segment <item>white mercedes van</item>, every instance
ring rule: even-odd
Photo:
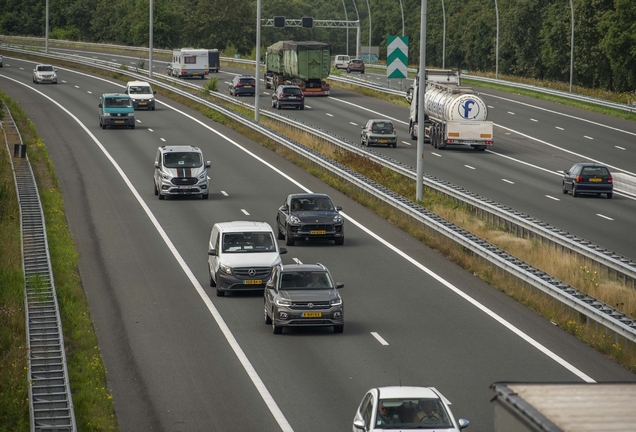
[[[272,227],[267,222],[241,221],[214,223],[211,233],[208,248],[208,268],[210,287],[216,287],[216,296],[225,296],[225,292],[263,290],[272,273],[273,269],[282,264],[280,255],[288,253],[286,249],[278,247]]]

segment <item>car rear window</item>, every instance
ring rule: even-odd
[[[393,126],[391,122],[377,122],[372,125],[372,131],[375,132],[392,132],[393,130]]]
[[[283,88],[283,92],[284,94],[297,95],[301,95],[302,93],[301,89],[299,88],[287,87],[289,88]]]
[[[241,78],[240,81],[242,84],[247,85],[255,85],[255,80],[252,78]]]
[[[581,175],[590,176],[608,176],[609,172],[607,168],[605,167],[583,167]]]
[[[363,64],[363,61],[361,60],[352,60],[351,62],[355,64],[359,64],[357,65]]]

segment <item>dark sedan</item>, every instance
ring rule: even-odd
[[[344,329],[344,317],[343,302],[337,290],[344,287],[344,283],[334,283],[330,273],[323,264],[293,264],[275,267],[272,276],[266,285],[264,293],[264,319],[266,324],[272,325],[273,334],[281,334],[283,327],[294,326],[333,326],[335,333],[342,333]]]
[[[327,194],[290,194],[278,211],[276,221],[278,238],[285,239],[287,245],[294,245],[296,241],[311,240],[334,240],[336,245],[343,245],[345,237],[344,228],[344,221],[339,212],[343,208],[339,206],[335,207]]]
[[[572,193],[573,197],[577,197],[580,194],[594,194],[598,195],[605,193],[610,200],[613,195],[613,178],[608,168],[603,165],[595,163],[577,163],[564,173],[562,185],[562,190],[563,194]]]

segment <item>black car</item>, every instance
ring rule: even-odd
[[[255,90],[256,82],[254,76],[236,76],[229,85],[229,91],[230,95],[238,96],[242,95],[255,96]]]
[[[345,286],[342,282],[334,283],[331,274],[323,264],[294,264],[275,267],[271,277],[266,285],[264,293],[264,320],[266,324],[272,325],[273,334],[281,334],[283,327],[294,326],[303,327],[312,326],[333,326],[335,333],[342,333],[344,329],[344,317],[343,302],[337,290]]]
[[[272,108],[280,109],[285,106],[290,106],[304,110],[304,96],[300,87],[293,85],[279,85],[272,95]]]
[[[285,239],[287,245],[294,245],[296,241],[311,240],[334,240],[336,245],[343,245],[345,237],[344,228],[344,221],[339,212],[343,208],[339,206],[335,207],[327,194],[290,194],[278,211],[276,220],[278,239]]]
[[[613,195],[613,178],[608,168],[603,165],[595,163],[577,163],[564,173],[562,188],[563,195],[571,191],[573,196],[576,197],[580,194],[593,194],[600,195],[604,192],[610,200]]]

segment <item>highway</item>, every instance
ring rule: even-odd
[[[436,386],[453,404],[454,415],[471,420],[470,431],[492,431],[493,415],[489,385],[496,381],[636,381],[636,376],[461,269],[354,202],[272,152],[188,108],[160,96],[156,112],[137,112],[137,130],[100,130],[97,124],[98,95],[122,89],[123,83],[59,67],[60,85],[32,85],[32,63],[5,57],[5,66],[0,72],[0,88],[21,103],[47,145],[63,190],[69,224],[79,251],[81,280],[87,292],[121,431],[279,431],[349,431],[357,406],[368,387],[399,384]],[[287,194],[300,191],[327,192],[343,210],[347,222],[346,245],[306,244],[290,247],[282,261],[322,262],[345,287],[341,292],[345,302],[346,329],[342,336],[329,329],[295,329],[276,337],[263,322],[261,294],[246,294],[217,298],[208,284],[206,262],[209,231],[215,221],[248,219],[274,222],[276,210]],[[529,205],[530,184],[539,184],[560,198],[560,179],[488,153],[448,151],[436,156],[426,149],[430,168],[455,171],[458,185],[463,181]],[[210,199],[155,199],[152,188],[152,162],[158,145],[197,144],[212,163]],[[344,121],[362,122],[364,111],[333,103],[339,98],[356,104],[361,96],[335,90],[333,97],[308,101],[310,120],[328,117],[326,106],[334,109],[330,123],[355,137],[356,127]],[[517,153],[532,148],[546,155],[552,150],[512,136],[503,140],[500,152]],[[575,200],[564,199],[574,216],[592,209],[595,198]],[[603,208],[628,213],[633,203],[628,199],[602,200]],[[497,178],[516,174],[517,194]],[[399,146],[393,154],[413,158],[414,146]],[[363,102],[369,109],[384,109],[384,104],[364,98]],[[459,170],[460,163],[473,165],[480,173]],[[395,118],[406,117],[393,106]],[[564,209],[553,208],[554,218]],[[564,168],[554,160],[552,169]],[[387,346],[371,334],[378,333]]]

